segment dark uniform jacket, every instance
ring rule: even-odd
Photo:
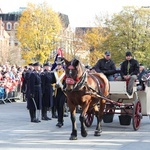
[[[109,60],[108,60],[104,58],[100,59],[99,59],[95,66],[92,68],[96,70],[96,72],[102,73],[101,72],[105,74],[107,77],[107,75],[111,75],[115,74],[116,70],[115,64],[114,63],[111,59]]]
[[[27,81],[25,80],[26,74],[27,71],[23,71],[22,76],[22,84],[21,91],[22,93],[26,93],[27,91]]]
[[[41,79],[42,85],[41,83],[42,89],[42,106],[45,107],[52,107],[53,105],[53,89],[52,84],[54,83],[53,78],[53,74],[50,72],[46,70],[43,70],[45,71],[41,73]]]
[[[29,79],[32,72],[33,71],[29,68],[26,73],[25,76],[24,81],[26,85],[26,91],[25,95],[27,100],[27,108],[29,108],[30,94],[30,83]]]
[[[29,89],[30,87],[30,99],[28,101],[28,109],[41,109],[42,107],[42,95],[41,82],[41,78],[38,72],[34,70],[31,74],[29,78],[29,82],[30,86]]]
[[[132,58],[133,59],[129,60],[130,66],[129,71],[129,75],[138,75],[139,71],[139,65],[138,61]],[[121,77],[123,78],[124,75],[128,75],[128,69],[127,71],[128,65],[128,60],[126,60],[122,63],[121,68]]]

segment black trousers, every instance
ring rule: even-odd
[[[66,100],[66,96],[65,95],[60,88],[57,89],[56,102],[56,106],[58,117],[58,122],[63,123],[64,119],[63,121],[64,111],[64,105]]]

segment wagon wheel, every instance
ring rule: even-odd
[[[89,127],[92,125],[94,118],[94,114],[92,113],[86,113],[85,118],[85,124],[88,128]]]
[[[133,117],[132,124],[133,122],[133,127],[135,131],[139,129],[141,121],[142,116],[141,109],[141,102],[138,100],[136,100],[134,104],[133,113]]]

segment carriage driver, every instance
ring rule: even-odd
[[[116,72],[116,68],[115,64],[111,59],[111,55],[109,51],[106,51],[104,55],[104,58],[98,60],[94,67],[91,69],[94,69],[96,72],[103,73],[105,74],[109,81],[113,81],[114,79],[114,75]]]
[[[122,80],[130,81],[128,82],[127,91],[130,96],[131,95],[133,91],[133,87],[134,83],[137,78],[137,76],[139,72],[139,65],[138,61],[132,58],[132,54],[130,51],[126,52],[126,56],[125,60],[121,65],[121,76],[119,76],[115,79],[119,81]]]

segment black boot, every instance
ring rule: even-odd
[[[26,102],[26,95],[27,94],[23,93],[23,102]]]
[[[63,123],[61,122],[59,122],[55,125],[60,128],[63,126]]]
[[[36,110],[29,109],[31,110],[29,110],[31,121],[31,122],[38,123],[39,122],[36,118]]]
[[[54,105],[52,108],[52,118],[58,118],[57,114],[56,113],[56,109]]]
[[[29,109],[29,112],[31,121],[31,123],[33,118],[33,114],[32,110]]]
[[[42,111],[42,120],[46,120],[47,121],[52,119],[48,117],[47,114],[47,108],[43,108]]]

